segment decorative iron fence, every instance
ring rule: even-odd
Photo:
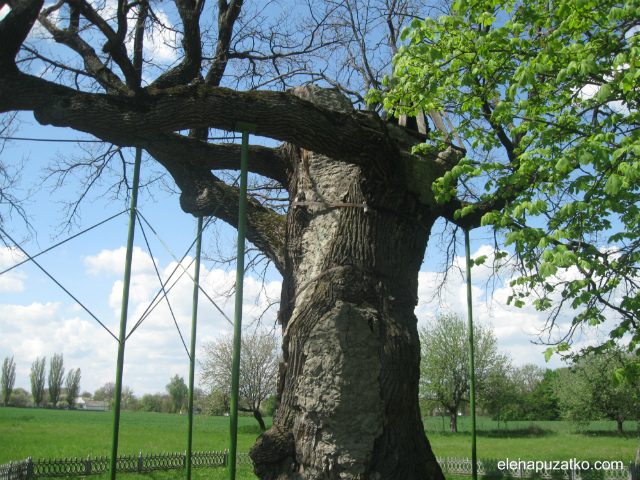
[[[85,476],[105,473],[109,471],[110,466],[109,457],[95,457],[87,456],[87,459],[75,458],[34,460],[30,457],[25,460],[14,462],[0,466],[0,480],[19,480],[46,477]],[[169,453],[140,455],[119,456],[116,463],[116,472],[121,473],[142,473],[160,470],[185,469],[186,465],[186,452],[184,453]],[[227,466],[228,460],[228,451],[192,452],[192,468],[207,467]],[[253,465],[248,453],[238,453],[236,457],[236,465]]]
[[[554,479],[561,480],[640,480],[640,469],[632,460],[628,465],[621,468],[603,469],[590,468],[586,469],[577,468],[570,462],[571,468],[558,468],[563,462],[537,462],[520,460],[507,462],[503,460],[485,459],[478,459],[477,464],[478,475],[499,477],[516,478]],[[456,475],[472,475],[472,462],[470,458],[447,457],[438,457],[437,460],[444,472]]]
[[[633,462],[623,468],[609,469],[585,469],[575,468],[557,469],[548,462],[532,462],[526,461],[508,462],[490,459],[480,459],[478,463],[478,475],[514,478],[526,478],[568,480],[640,480],[640,468]],[[85,476],[109,472],[109,457],[93,457],[89,456],[85,459],[74,458],[38,460],[34,461],[31,457],[26,460],[14,462],[0,466],[0,480],[19,480],[44,477]],[[171,453],[123,456],[119,456],[117,462],[117,472],[141,473],[161,470],[184,469],[186,465],[186,452],[184,453]],[[212,452],[192,452],[192,464],[193,468],[228,466],[228,451]],[[472,463],[469,458],[447,457],[436,458],[443,471],[455,475],[472,475]],[[237,465],[252,465],[252,460],[247,453],[237,453]]]

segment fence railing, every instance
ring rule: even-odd
[[[516,478],[554,479],[561,480],[640,480],[640,467],[636,467],[635,462],[631,461],[628,466],[622,468],[600,469],[591,468],[587,469],[576,468],[570,461],[571,468],[556,468],[563,463],[557,462],[510,461],[508,465],[505,460],[481,459],[477,461],[477,475],[499,477]],[[470,458],[447,457],[437,457],[438,462],[444,472],[456,475],[472,475],[472,462]]]
[[[492,459],[482,459],[477,461],[478,475],[517,478],[555,479],[560,480],[640,480],[640,468],[632,462],[622,468],[612,469],[585,469],[575,468],[557,469],[547,461],[542,466],[533,462],[521,461],[508,463]],[[0,465],[0,480],[19,480],[46,477],[85,476],[109,472],[109,457],[89,457],[85,459],[74,458],[34,460],[30,457],[26,460]],[[185,469],[186,463],[186,452],[184,453],[143,454],[118,457],[116,468],[118,473],[142,473],[160,470]],[[223,467],[228,465],[228,451],[192,452],[192,467]],[[444,472],[456,475],[472,475],[472,463],[469,458],[447,457],[438,457],[437,460]],[[237,465],[252,465],[252,460],[247,453],[237,453]]]
[[[46,477],[83,476],[101,474],[109,472],[110,464],[108,457],[95,457],[87,456],[87,458],[68,458],[35,460],[31,457],[25,460],[14,462],[0,466],[0,480],[19,480]],[[161,470],[186,469],[186,452],[184,453],[171,453],[119,456],[116,465],[116,472],[121,473],[143,473]],[[192,452],[191,460],[193,468],[227,466],[229,451],[210,452]],[[248,453],[238,453],[236,457],[236,465],[253,465]]]

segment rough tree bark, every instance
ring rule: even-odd
[[[283,358],[278,385],[277,412],[273,428],[262,434],[251,451],[257,475],[263,480],[364,479],[439,480],[443,477],[423,429],[418,402],[419,341],[414,310],[417,300],[418,275],[433,224],[440,215],[467,228],[497,204],[478,205],[476,213],[457,220],[452,213],[462,204],[457,198],[444,205],[435,204],[430,184],[455,165],[461,154],[453,147],[427,155],[413,155],[410,148],[420,141],[401,127],[383,121],[375,112],[355,112],[348,101],[335,91],[306,87],[288,93],[268,91],[240,92],[212,86],[216,81],[186,85],[194,74],[190,65],[199,63],[197,52],[185,59],[185,64],[145,88],[129,88],[112,80],[106,65],[90,68],[107,93],[83,92],[21,72],[14,60],[32,25],[40,15],[42,0],[11,0],[11,12],[0,23],[0,111],[31,110],[40,123],[81,130],[120,147],[143,143],[147,152],[171,174],[181,192],[180,204],[185,212],[208,216],[224,201],[216,216],[234,226],[237,220],[238,192],[215,176],[212,170],[239,168],[239,147],[218,145],[173,133],[181,130],[215,128],[233,130],[239,120],[258,124],[258,134],[285,142],[280,148],[251,148],[250,170],[282,184],[289,192],[290,208],[284,216],[250,198],[246,236],[272,261],[284,277],[279,319],[283,329]],[[94,65],[98,58],[85,48],[85,61]],[[65,42],[73,40],[73,31],[66,31]],[[238,16],[230,8],[225,15]]]
[[[419,373],[419,341],[415,314],[418,276],[434,216],[431,208],[407,191],[400,162],[385,159],[386,171],[349,165],[290,145],[289,150],[289,194],[292,201],[288,216],[284,282],[280,316],[284,331],[284,366],[276,400],[278,407],[273,429],[263,434],[251,452],[260,478],[345,478],[362,479],[411,478],[441,478],[442,474],[424,433],[417,401]],[[312,89],[299,89],[293,93],[308,96]]]

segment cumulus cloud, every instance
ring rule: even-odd
[[[493,277],[494,256],[493,247],[484,244],[471,254],[472,258],[488,257],[483,265],[473,267],[471,272],[473,301],[472,305],[474,321],[492,326],[500,346],[510,354],[516,364],[533,363],[551,368],[556,368],[563,365],[556,356],[549,364],[545,364],[543,354],[548,346],[535,344],[548,338],[547,314],[536,310],[534,306],[528,304],[520,308],[506,304],[513,291],[509,284],[514,277],[509,275],[509,265],[502,262],[501,267],[505,274],[503,278]],[[419,272],[419,303],[416,309],[419,323],[424,324],[431,318],[440,313],[452,313],[467,317],[467,291],[465,274],[466,262],[465,257],[456,257],[453,262],[453,268],[443,283],[443,276],[432,272]],[[589,328],[577,335],[574,342],[574,348],[578,349],[592,343],[601,337],[607,326],[613,323],[613,318],[600,329]],[[574,312],[568,308],[561,312],[554,327],[553,339],[558,338],[569,331]],[[558,272],[558,279],[578,279],[579,273],[575,267]],[[552,301],[557,305],[561,300],[561,292],[557,291],[552,294]]]
[[[121,275],[124,270],[126,257],[126,248],[123,246],[114,250],[102,250],[99,254],[85,257],[83,262],[88,268],[88,273],[95,275],[102,273],[108,273]],[[133,274],[150,273],[154,273],[154,264],[158,261],[153,259],[139,247],[134,247],[133,251],[131,268]]]
[[[29,371],[31,363],[38,357],[63,353],[66,368],[82,368],[82,388],[92,391],[115,378],[115,366],[122,294],[122,272],[124,268],[124,248],[100,251],[82,258],[85,271],[85,282],[91,290],[102,289],[94,295],[103,299],[96,312],[114,336],[106,331],[74,302],[61,295],[61,301],[20,303],[11,297],[0,305],[0,349],[4,356],[13,355],[18,365],[16,385],[29,388]],[[190,362],[183,342],[189,347],[192,317],[193,284],[190,278],[194,270],[191,257],[185,258],[181,264],[159,260],[135,248],[127,326],[128,339],[125,350],[124,384],[132,387],[137,395],[162,391],[172,375],[187,377]],[[472,269],[474,320],[492,325],[501,347],[512,355],[516,364],[533,363],[544,366],[543,352],[546,347],[532,344],[545,324],[543,315],[530,306],[519,308],[506,305],[506,300],[511,293],[507,278],[491,286],[492,247],[481,246],[472,257],[487,256],[486,264]],[[218,338],[220,334],[232,331],[234,310],[233,291],[236,274],[202,264],[200,284],[205,293],[199,295],[197,326],[197,350],[204,341]],[[433,300],[442,279],[433,271],[424,271],[419,274],[419,302],[416,313],[421,324],[440,312],[453,312],[466,317],[466,281],[464,277],[464,257],[454,259],[459,272],[453,271],[444,285],[438,300]],[[244,282],[243,323],[246,328],[253,328],[257,317],[268,327],[275,325],[277,305],[272,305],[280,296],[281,281],[264,282],[248,274]],[[41,287],[36,278],[22,277],[25,294]],[[167,287],[169,302],[155,296],[161,287],[154,266]],[[555,360],[546,366],[554,368],[562,364]],[[8,253],[0,251],[0,264]]]
[[[24,291],[24,280],[28,277],[23,272],[19,270],[11,270],[1,275],[0,276],[0,292],[20,292]],[[0,270],[4,270],[12,267],[25,260],[24,254],[17,248],[0,246]]]
[[[46,356],[48,360],[55,353],[63,353],[65,368],[82,368],[82,390],[94,391],[106,382],[115,380],[117,340],[119,330],[125,250],[119,247],[82,258],[86,273],[85,282],[90,291],[95,285],[111,287],[102,293],[93,293],[104,298],[102,306],[93,311],[110,331],[111,335],[76,303],[59,294],[61,301],[21,303],[9,300],[0,305],[0,351],[5,355],[14,356],[18,366],[16,384],[30,390],[29,373],[31,364],[36,358]],[[124,384],[132,387],[137,395],[162,391],[172,375],[178,374],[187,379],[189,368],[189,359],[184,343],[189,348],[192,317],[193,284],[190,277],[194,272],[193,260],[187,256],[180,266],[176,261],[164,264],[135,247],[127,321],[127,334],[131,333],[125,344]],[[206,340],[232,330],[232,326],[206,296],[211,298],[232,322],[235,314],[232,292],[235,281],[235,272],[207,268],[204,264],[201,268],[200,286],[207,293],[199,295],[197,347]],[[274,325],[276,308],[271,305],[279,296],[281,285],[280,281],[263,282],[248,275],[244,281],[243,324],[251,328],[256,317],[262,316],[263,324]],[[37,298],[40,286],[38,279],[24,277],[25,294],[33,293]],[[156,295],[161,287],[153,264],[166,284],[169,302]]]

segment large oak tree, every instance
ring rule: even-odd
[[[162,18],[153,3],[118,0],[117,7],[80,0],[61,0],[43,9],[43,0],[8,0],[10,11],[0,23],[0,112],[30,111],[39,123],[85,131],[117,149],[139,145],[169,173],[179,190],[182,210],[195,215],[214,215],[235,227],[238,213],[238,192],[217,172],[239,168],[240,146],[208,141],[209,128],[233,131],[241,121],[256,124],[258,134],[284,143],[273,148],[255,146],[250,149],[250,172],[288,193],[285,212],[254,196],[248,200],[247,239],[272,262],[284,278],[279,316],[284,334],[277,395],[278,411],[273,427],[260,437],[251,453],[259,478],[443,479],[422,426],[418,398],[420,351],[416,316],[418,275],[435,220],[443,217],[466,229],[477,225],[483,213],[497,209],[509,196],[479,204],[473,214],[457,220],[453,213],[464,205],[458,197],[437,204],[431,184],[456,165],[463,153],[450,144],[420,154],[411,151],[426,136],[386,121],[374,110],[354,110],[368,87],[378,87],[380,74],[389,64],[374,54],[384,48],[394,53],[400,26],[413,12],[410,2],[377,2],[377,9],[361,2],[311,2],[306,21],[297,23],[304,36],[295,36],[288,21],[269,26],[261,20],[263,12],[243,11],[243,1],[217,1],[215,24],[201,30],[204,0],[175,0],[175,29],[180,35],[179,60],[165,69],[144,56],[145,29],[161,29]],[[35,49],[27,36],[36,22],[70,56],[61,57]],[[321,80],[340,89],[336,90],[302,87],[284,91],[304,70],[304,81]],[[365,42],[371,36],[371,18],[387,29],[378,45]],[[247,75],[258,88],[242,91],[236,88]],[[443,119],[433,112],[434,128],[443,128]],[[326,64],[312,60],[322,48]],[[31,64],[46,67],[35,76]]]

